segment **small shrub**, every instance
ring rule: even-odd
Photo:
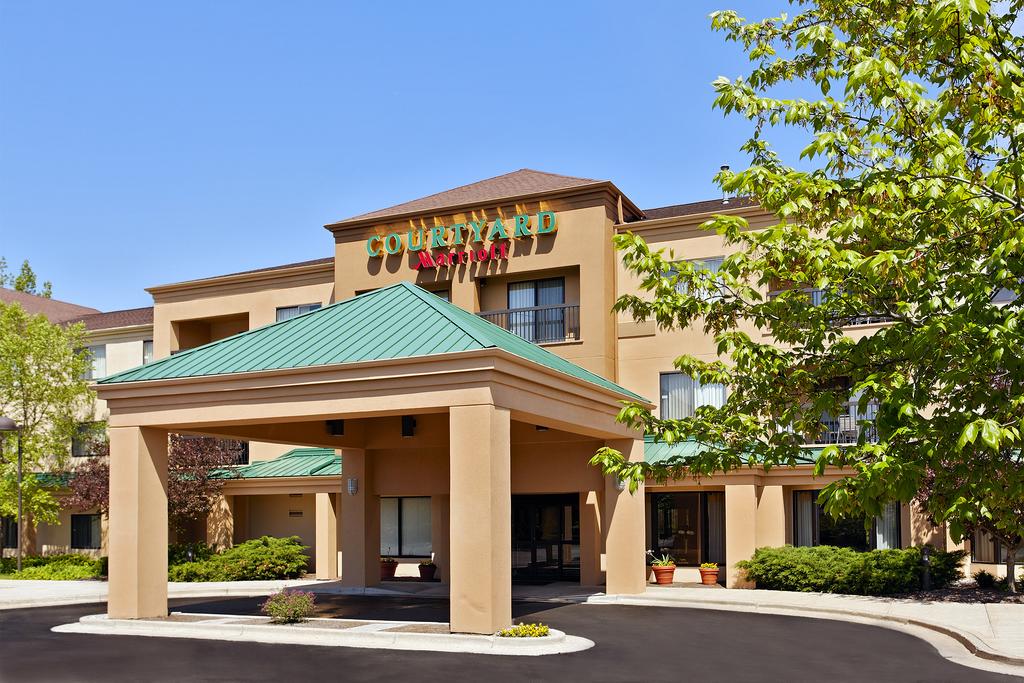
[[[20,573],[16,571],[16,559],[6,557],[0,566],[0,572],[12,579],[31,580],[79,580],[100,578],[103,574],[104,564],[101,560],[78,554],[65,554],[61,555],[23,557],[22,568]]]
[[[311,592],[286,589],[269,596],[267,600],[261,605],[261,613],[271,617],[272,623],[296,623],[304,621],[313,614],[315,607],[315,595]]]
[[[497,637],[514,638],[533,638],[544,637],[550,635],[550,630],[548,626],[541,623],[524,623],[515,625],[510,628],[502,630],[497,633]]]
[[[718,563],[713,562],[700,563],[700,569],[718,569]]]
[[[298,537],[280,538],[266,536],[251,540],[200,561],[179,563],[168,568],[168,576],[171,581],[200,582],[286,579],[297,578],[305,572],[309,559],[305,552],[306,548]]]
[[[785,546],[780,548],[759,548],[751,559],[736,564],[760,589],[874,595],[914,592],[921,589],[923,568],[920,548],[894,549],[858,552],[851,549],[830,546],[800,547]],[[963,551],[946,552],[933,550],[931,554],[931,575],[933,588],[943,588],[962,578],[960,563],[965,555]]]
[[[996,576],[989,572],[984,570],[980,570],[972,576],[976,583],[977,587],[985,589],[994,588],[997,582]]]

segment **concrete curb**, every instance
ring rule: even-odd
[[[1024,658],[993,651],[986,644],[972,634],[959,631],[944,625],[919,619],[854,609],[836,609],[808,606],[788,606],[756,601],[727,601],[711,599],[694,600],[688,599],[601,594],[592,596],[587,600],[589,604],[653,606],[712,610],[753,612],[778,615],[828,619],[858,623],[868,623],[909,633],[923,638],[936,647],[944,657],[965,665],[1024,676]],[[960,647],[969,653],[970,657],[956,656],[947,648],[940,647],[933,638],[929,638],[918,629],[924,629],[952,640]],[[978,659],[1005,666],[997,668],[978,666]]]
[[[261,585],[240,585],[228,586],[197,583],[190,589],[177,591],[169,588],[168,595],[169,600],[185,598],[246,597],[261,597],[286,588],[307,588],[316,585],[317,581],[313,580],[270,582],[253,582]],[[98,604],[107,602],[107,591],[100,592],[73,594],[40,598],[6,600],[0,598],[0,610],[5,610],[85,604]]]
[[[522,639],[470,634],[442,634],[395,632],[373,630],[296,627],[284,625],[230,623],[253,618],[227,615],[204,615],[220,621],[216,623],[206,623],[116,619],[108,619],[105,614],[81,617],[80,621],[53,627],[54,632],[182,638],[283,644],[462,653],[508,656],[539,656],[577,652],[594,647],[593,641],[552,629],[548,637]],[[421,625],[425,622],[368,622],[385,626]],[[343,620],[310,619],[310,622]],[[357,620],[366,625],[368,620]]]

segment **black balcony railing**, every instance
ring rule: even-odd
[[[579,305],[562,305],[535,306],[534,307],[480,312],[479,316],[531,342],[538,344],[580,340]]]
[[[850,402],[845,405],[846,411],[836,416],[825,414],[821,420],[822,430],[813,441],[822,444],[856,444],[862,431],[866,442],[873,443],[878,441],[877,428],[875,422],[877,417],[878,405],[876,401],[870,401],[863,412],[858,407],[857,402]]]

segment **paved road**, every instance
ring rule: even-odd
[[[289,681],[296,680],[391,681],[410,678],[420,681],[526,681],[536,682],[689,680],[708,681],[1008,681],[1016,679],[958,666],[940,657],[927,643],[905,634],[883,628],[816,619],[654,607],[516,603],[517,615],[596,640],[597,647],[580,653],[531,658],[389,651],[136,637],[51,633],[49,627],[104,610],[102,604],[0,611],[0,681]],[[444,620],[448,607],[441,601],[321,596],[323,613],[346,617]],[[258,599],[178,600],[171,603],[180,611],[252,613]]]

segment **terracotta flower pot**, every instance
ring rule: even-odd
[[[702,585],[714,585],[718,583],[719,571],[718,567],[714,569],[706,568],[700,568],[699,570],[701,577]]]
[[[394,578],[397,570],[397,562],[389,562],[381,561],[380,568],[381,575],[380,576],[381,580],[389,580]]]
[[[428,565],[420,564],[418,568],[421,581],[422,580],[432,580],[434,577],[438,566],[432,564]]]
[[[673,582],[674,572],[676,567],[674,565],[664,566],[658,566],[656,565],[652,567],[654,573],[656,585],[671,585]]]

